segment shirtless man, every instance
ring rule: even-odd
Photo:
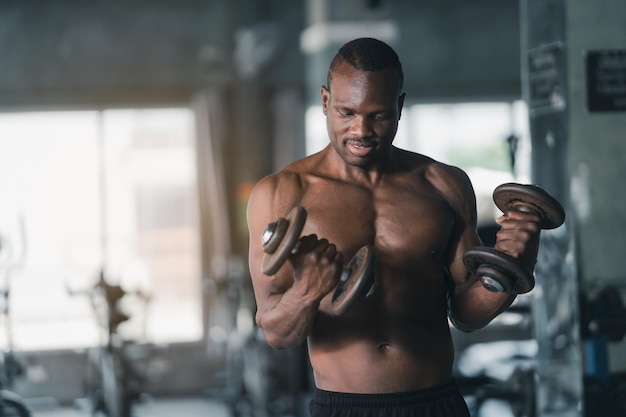
[[[310,406],[311,416],[469,416],[468,409],[452,378],[453,350],[448,320],[464,332],[482,328],[512,303],[516,295],[489,292],[466,269],[461,258],[466,250],[482,245],[476,231],[476,202],[471,182],[462,170],[392,146],[405,98],[402,69],[396,53],[383,42],[369,38],[353,40],[342,47],[331,63],[327,85],[320,90],[330,143],[322,151],[292,163],[279,172],[262,179],[253,190],[248,207],[250,242],[249,263],[257,306],[256,320],[270,345],[278,348],[298,345],[307,340],[316,389]],[[343,265],[365,244],[373,244],[377,252],[375,292],[338,317],[324,313],[322,300],[337,287]],[[259,239],[268,224],[285,215],[296,205],[304,206],[308,215],[297,250],[273,277],[260,272],[264,253]],[[535,260],[524,256],[526,246],[538,243],[538,217],[513,210],[498,220],[501,224],[495,248],[515,257],[520,257],[533,268]]]

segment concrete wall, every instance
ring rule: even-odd
[[[567,42],[565,34],[565,0],[528,0],[521,2],[522,38],[521,62],[524,98],[528,105],[532,150],[531,181],[543,188],[560,201],[566,212],[565,224],[556,230],[543,231],[537,264],[535,269],[536,287],[531,294],[535,338],[538,346],[536,377],[537,415],[578,415],[583,397],[582,357],[579,328],[578,283],[575,253],[575,218],[572,214],[568,186],[569,182],[568,163],[570,145],[567,79],[568,68],[566,60]]]
[[[626,48],[626,11],[622,1],[612,0],[590,3],[583,0],[522,0],[522,59],[524,95],[529,104],[533,155],[533,182],[545,187],[563,203],[568,216],[565,225],[556,231],[545,233],[537,268],[538,288],[535,293],[536,336],[539,344],[538,367],[539,386],[538,413],[548,415],[605,415],[602,410],[609,402],[609,376],[626,370],[625,341],[605,345],[606,340],[591,338],[586,329],[586,321],[589,317],[586,303],[578,303],[583,298],[593,298],[602,286],[613,285],[620,289],[622,298],[626,300],[624,249],[626,245],[626,188],[620,185],[619,180],[626,172],[623,161],[626,150],[623,133],[626,128],[626,105],[618,106],[611,111],[593,111],[588,105],[589,72],[586,67],[586,59],[590,52]]]
[[[309,95],[313,101],[319,99],[319,87],[324,83],[329,62],[336,51],[343,43],[360,36],[378,37],[392,45],[401,57],[405,74],[405,87],[409,100],[419,101],[500,98],[515,99],[520,97],[519,50],[520,44],[518,3],[514,1],[480,0],[469,3],[457,0],[441,2],[419,2],[408,0],[369,1],[349,0],[338,2],[327,0],[308,0],[309,16],[308,25],[302,37],[318,47],[307,51]],[[320,40],[316,44],[310,38]]]
[[[625,155],[626,107],[620,111],[591,112],[587,106],[587,72],[585,68],[586,52],[611,49],[626,50],[626,10],[622,1],[608,0],[596,2],[592,5],[582,0],[568,1],[567,14],[568,60],[569,74],[571,145],[571,169],[576,188],[573,198],[578,220],[579,231],[581,276],[585,285],[592,285],[597,280],[624,285],[626,281],[626,258],[624,254],[626,242],[626,189],[619,180],[626,175]],[[622,360],[622,367],[626,370],[626,360]]]
[[[24,2],[9,0],[0,4],[0,106],[82,103],[89,105],[102,101],[111,102],[188,99],[189,91],[209,85],[227,85],[236,82],[237,71],[236,56],[241,51],[251,54],[245,33],[260,32],[281,48],[271,52],[268,62],[259,62],[257,71],[266,73],[273,58],[297,67],[297,35],[302,19],[302,9],[298,2],[273,0],[251,2],[243,0],[221,1],[192,0],[181,2],[172,0],[89,2],[62,0],[50,2]],[[281,71],[278,77],[267,76],[264,82],[299,83],[298,71]]]
[[[568,79],[570,99],[570,138],[572,201],[577,219],[580,275],[582,287],[589,292],[602,285],[615,285],[621,289],[622,299],[626,301],[626,188],[620,181],[626,176],[626,139],[626,106],[619,111],[590,111],[587,105],[587,71],[585,67],[586,54],[593,51],[617,49],[626,50],[626,9],[623,2],[616,0],[603,0],[592,3],[582,0],[567,1]],[[610,344],[610,368],[612,372],[626,371],[626,341]]]
[[[98,100],[114,101],[184,99],[189,90],[210,85],[234,85],[242,75],[249,74],[260,85],[303,85],[304,61],[299,49],[301,31],[305,26],[305,1],[270,0],[260,1],[235,0],[227,1],[190,0],[181,3],[173,0],[87,3],[69,0],[49,2],[24,2],[8,0],[0,4],[0,106],[57,104],[67,101],[91,104]],[[442,95],[519,95],[519,24],[517,4],[513,1],[482,0],[469,3],[457,0],[430,4],[405,0],[391,0],[376,2],[352,0],[343,2],[326,2],[325,20],[335,22],[392,21],[398,28],[397,47],[406,67],[408,88],[425,96],[438,97]],[[251,62],[241,65],[242,54]]]

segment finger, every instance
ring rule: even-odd
[[[535,218],[525,218],[506,217],[498,219],[501,227],[499,231],[503,231],[504,232],[509,231],[522,230],[534,234],[540,232],[540,223],[535,221],[534,222]]]
[[[328,248],[331,245],[327,239],[323,238],[317,241],[315,245],[314,249],[319,255],[324,254],[324,253]]]
[[[536,212],[527,212],[516,210],[510,210],[498,219],[498,223],[509,221],[517,221],[533,223],[540,224],[542,219],[540,215]]]
[[[337,252],[336,245],[331,243],[326,247],[324,254],[328,259],[335,259],[336,255],[337,257]]]
[[[519,224],[506,227],[503,226],[496,234],[496,242],[494,248],[514,257],[517,257],[525,253],[530,244],[532,248],[533,243],[538,239],[538,230],[535,225],[522,223],[521,225]]]
[[[335,259],[335,263],[337,266],[340,273],[344,266],[344,258],[343,253],[339,252],[337,252]]]
[[[505,241],[498,241],[494,246],[495,249],[508,255],[514,258],[520,257],[523,253],[526,245],[521,242],[512,240],[507,240]]]
[[[501,228],[496,234],[497,240],[504,239],[514,239],[529,240],[534,237],[539,235],[540,229],[534,224],[521,223],[517,224],[510,224]]]
[[[313,250],[318,240],[315,234],[310,235],[302,236],[298,241],[294,248],[293,248],[291,252],[293,255],[298,254],[306,253]]]

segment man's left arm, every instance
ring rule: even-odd
[[[476,199],[470,180],[464,172],[453,168],[450,182],[456,186],[447,186],[445,195],[456,215],[455,227],[452,235],[447,268],[451,281],[449,297],[449,316],[453,324],[460,330],[468,332],[483,328],[513,303],[517,294],[502,292],[498,293],[490,291],[483,286],[478,277],[468,271],[463,261],[463,255],[469,250],[482,245],[476,229],[477,224]],[[515,211],[510,211],[496,220],[502,226],[496,237],[495,249],[520,260],[532,271],[536,261],[536,252],[539,236],[538,219],[536,215]]]

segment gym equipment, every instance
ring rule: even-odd
[[[605,285],[589,298],[582,290],[579,295],[580,311],[580,328],[584,357],[584,375],[585,415],[597,417],[622,416],[626,415],[626,372],[611,372],[610,343],[620,343],[626,336],[626,306],[622,298],[622,292],[626,287],[621,288],[616,285]]]
[[[120,303],[122,299],[128,295],[136,296],[143,303],[148,303],[149,297],[141,292],[128,292],[119,285],[109,283],[105,274],[104,270],[100,270],[98,281],[91,287],[81,290],[66,289],[71,296],[88,296],[96,320],[102,333],[102,343],[94,349],[90,349],[87,353],[88,365],[86,379],[86,386],[87,396],[91,404],[91,411],[94,416],[104,413],[108,417],[131,417],[135,415],[135,406],[144,390],[147,379],[144,362],[137,360],[146,356],[144,352],[147,348],[132,341],[123,339],[118,330],[120,324],[132,318],[122,311]]]
[[[358,250],[348,264],[344,266],[339,283],[333,293],[329,304],[321,303],[320,310],[331,315],[341,315],[350,309],[354,303],[368,295],[373,288],[374,282],[375,248],[371,245],[365,245]],[[262,235],[262,243],[265,254],[262,266],[263,273],[269,276],[277,272],[290,255],[297,253],[299,246],[299,240],[306,218],[306,210],[301,206],[295,206],[284,218],[280,218],[268,225]]]
[[[464,264],[472,274],[476,274],[485,288],[493,292],[505,292],[519,294],[527,293],[534,288],[535,283],[532,271],[519,260],[492,248],[486,247],[477,247],[466,252],[463,257]],[[513,183],[506,183],[495,188],[493,195],[494,202],[503,213],[513,210],[536,214],[540,217],[539,229],[554,229],[563,224],[565,217],[564,209],[559,202],[538,186]]]
[[[22,397],[12,390],[17,380],[25,376],[25,368],[14,349],[10,307],[11,295],[11,283],[14,273],[22,267],[25,257],[26,248],[24,223],[21,215],[18,220],[18,226],[15,234],[5,233],[0,226],[0,317],[3,323],[5,334],[5,341],[6,345],[0,348],[0,416],[31,417],[32,413]]]

